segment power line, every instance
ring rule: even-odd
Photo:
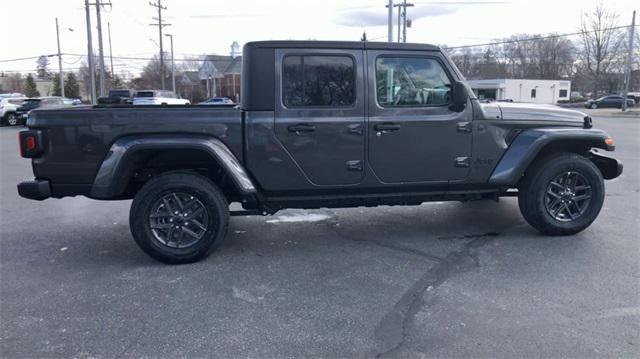
[[[601,29],[588,31],[581,31],[572,33],[560,34],[556,34],[544,36],[536,36],[531,38],[523,39],[506,40],[500,41],[481,44],[467,45],[448,47],[448,49],[456,49],[478,47],[490,46],[495,45],[515,43],[541,40],[555,38],[566,37],[571,36],[580,35],[602,31],[621,29],[630,27],[630,25],[626,25],[624,26],[620,26]]]

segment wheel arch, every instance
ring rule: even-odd
[[[556,152],[569,152],[581,154],[593,161],[603,174],[604,179],[609,179],[617,177],[621,171],[621,165],[617,160],[594,151],[593,148],[613,151],[615,147],[604,142],[610,137],[606,132],[595,129],[574,129],[537,129],[524,131],[517,136],[511,145],[505,152],[490,176],[489,183],[494,185],[505,186],[516,186],[526,171],[536,160]]]
[[[165,172],[173,170],[187,170],[196,168],[205,169],[218,169],[227,178],[239,195],[249,195],[256,192],[256,188],[246,171],[235,156],[223,142],[214,137],[185,135],[186,136],[127,136],[120,138],[113,143],[99,168],[91,188],[89,197],[100,199],[110,199],[129,198],[132,182],[136,176],[144,176],[138,180],[146,181],[144,177],[154,175],[153,171],[142,173],[137,172],[147,168]],[[174,160],[163,165],[168,159]]]

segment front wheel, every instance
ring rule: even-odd
[[[585,229],[596,219],[603,205],[605,191],[603,178],[601,172],[589,159],[574,153],[562,153],[538,160],[526,172],[523,181],[519,188],[519,205],[521,213],[527,222],[542,233],[549,235],[568,235],[577,233]]]
[[[158,176],[148,181],[135,196],[130,213],[130,227],[135,240],[142,250],[155,259],[168,264],[178,264],[194,262],[205,257],[222,243],[226,236],[229,214],[227,201],[218,187],[205,177],[194,173],[176,172]]]
[[[15,113],[10,112],[10,113],[5,114],[5,123],[10,126],[16,126],[18,123]]]

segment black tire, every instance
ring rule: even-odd
[[[595,103],[591,104],[590,108],[593,109],[597,109],[598,107],[599,106]]]
[[[574,153],[560,153],[536,160],[527,170],[519,188],[519,195],[518,202],[521,213],[528,223],[542,233],[548,235],[569,235],[577,233],[585,229],[596,219],[603,205],[605,194],[604,182],[601,172],[589,159]],[[563,184],[562,178],[568,178]]]
[[[188,172],[173,172],[160,175],[148,181],[135,196],[130,211],[130,226],[133,237],[143,251],[158,261],[170,264],[192,263],[204,258],[221,245],[225,239],[228,226],[229,213],[228,202],[217,186],[204,176]],[[185,246],[179,247],[185,237],[188,241]],[[198,240],[194,234],[201,236]]]
[[[18,125],[19,122],[17,117],[15,113],[11,112],[5,114],[2,120],[2,123],[3,125],[14,126]]]

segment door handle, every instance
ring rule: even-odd
[[[311,132],[315,131],[316,127],[314,125],[306,124],[295,124],[297,125],[292,125],[288,126],[288,131],[290,132],[294,132],[297,134],[305,132]]]
[[[391,123],[386,123],[382,124],[374,125],[374,129],[377,131],[384,133],[392,132],[400,130],[401,126]]]

